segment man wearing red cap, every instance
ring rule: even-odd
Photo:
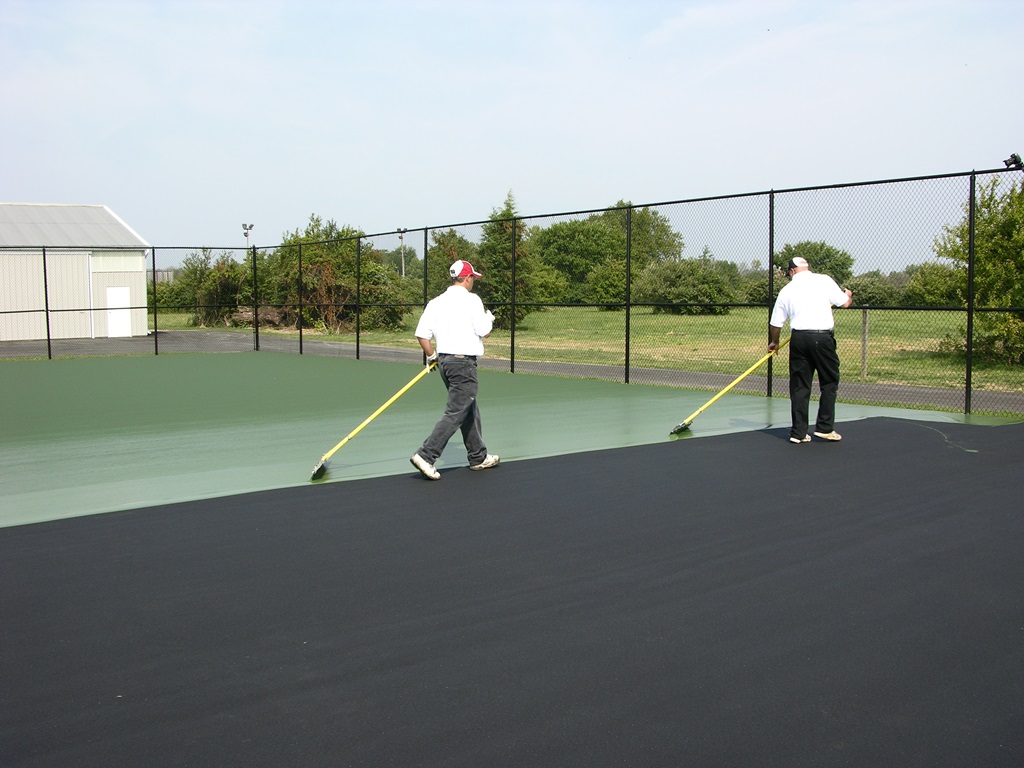
[[[480,414],[477,402],[477,358],[484,354],[483,340],[492,332],[494,317],[490,311],[486,311],[480,298],[472,292],[475,279],[481,276],[468,261],[458,260],[452,264],[449,271],[453,283],[446,291],[428,303],[414,333],[427,358],[428,367],[435,361],[448,392],[447,408],[418,452],[411,457],[412,464],[429,480],[439,480],[441,476],[434,465],[457,429],[461,431],[471,470],[481,470],[497,466],[501,458],[488,453],[482,438]]]

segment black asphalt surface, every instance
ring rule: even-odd
[[[120,766],[842,766],[1001,767],[1024,765],[1024,514],[1021,510],[1024,425],[985,427],[872,418],[843,425],[843,442],[789,445],[785,428],[516,462],[483,472],[450,468],[436,484],[413,474],[244,495],[0,529],[0,766]]]

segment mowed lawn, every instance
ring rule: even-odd
[[[941,350],[943,339],[961,339],[967,315],[956,310],[873,310],[847,309],[835,311],[838,344],[846,378],[863,382],[958,389],[965,387],[966,366],[963,354]],[[766,352],[768,311],[763,308],[731,308],[725,316],[671,315],[642,307],[633,309],[629,316],[629,359],[631,366],[729,374],[742,372]],[[627,313],[587,307],[552,307],[530,312],[515,328],[515,358],[521,360],[588,364],[625,365]],[[1024,392],[1024,369],[1020,366],[974,363],[972,373],[973,388],[997,391]],[[395,331],[362,330],[360,340],[363,345],[411,347],[419,308],[405,316],[403,328]],[[512,334],[507,330],[496,330],[486,342],[489,357],[510,357]],[[188,328],[186,315],[160,314],[160,328]],[[354,333],[330,335],[304,330],[310,338],[354,342]],[[294,329],[276,331],[263,327],[261,333],[296,334]]]

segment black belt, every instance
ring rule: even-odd
[[[793,332],[796,333],[801,333],[824,334],[830,334],[830,335],[834,333],[834,329],[815,330],[801,329],[794,329]]]
[[[439,353],[439,358],[443,358],[452,357],[459,359],[467,359],[475,361],[478,357],[474,355],[450,354],[448,353]]]

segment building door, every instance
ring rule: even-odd
[[[108,287],[106,292],[107,300],[107,321],[109,338],[126,337],[131,337],[130,291],[129,287]]]

